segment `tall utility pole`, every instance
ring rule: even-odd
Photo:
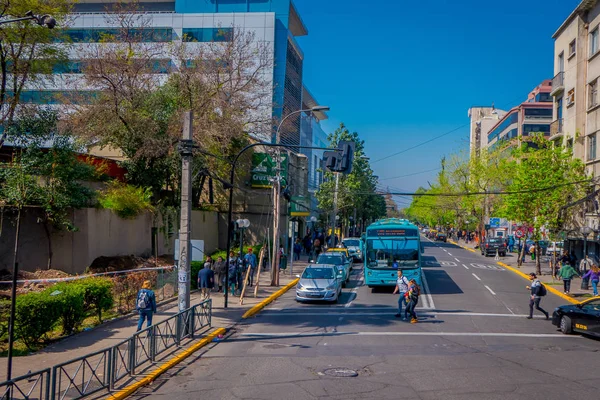
[[[336,218],[338,210],[338,201],[339,179],[339,173],[335,172],[335,187],[333,204],[332,223],[332,231],[331,235],[330,246],[331,248],[335,247],[335,232],[337,223]]]
[[[183,135],[180,148],[182,159],[181,201],[181,211],[179,237],[179,254],[178,277],[178,297],[179,311],[187,310],[190,306],[191,243],[191,219],[192,181],[191,166],[193,155],[192,124],[193,116],[191,111],[184,112]]]
[[[277,156],[277,171],[275,179],[273,182],[274,196],[273,240],[272,259],[271,284],[273,286],[279,286],[279,263],[280,259],[279,246],[279,228],[280,210],[281,178],[281,153],[278,149]]]

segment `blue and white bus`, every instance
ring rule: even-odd
[[[366,251],[364,261],[364,271],[365,283],[368,287],[383,286],[395,286],[397,278],[397,270],[402,269],[405,276],[409,279],[414,279],[422,287],[422,266],[421,255],[423,251],[418,227],[407,220],[391,218],[378,221],[367,227],[365,235]]]

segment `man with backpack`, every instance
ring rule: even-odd
[[[533,309],[540,311],[544,314],[547,321],[549,318],[549,314],[543,309],[540,306],[541,297],[545,296],[547,294],[547,290],[543,284],[538,280],[535,273],[530,273],[529,278],[532,282],[530,286],[526,286],[527,289],[530,289],[530,298],[529,307],[530,311],[529,315],[527,319],[533,319]]]
[[[151,287],[151,282],[147,280],[143,282],[142,287],[139,291],[137,295],[136,302],[136,310],[138,311],[139,317],[137,331],[140,331],[142,328],[144,320],[148,321],[147,322],[147,327],[150,327],[152,324],[152,317],[156,310],[156,301],[154,292],[150,289]]]

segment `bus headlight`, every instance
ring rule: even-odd
[[[370,276],[372,276],[372,272],[370,270],[367,275]]]

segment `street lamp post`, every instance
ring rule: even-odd
[[[272,279],[271,285],[278,286],[279,282],[279,259],[280,255],[279,248],[279,231],[280,207],[281,185],[281,149],[280,147],[277,157],[277,176],[274,182],[274,203],[273,236]],[[280,145],[281,141],[280,133],[283,123],[292,116],[305,112],[323,112],[331,109],[327,106],[315,106],[315,107],[293,111],[284,117],[279,123],[276,131],[275,144]]]
[[[590,228],[591,227],[586,226],[582,227],[581,231],[584,237],[584,263],[583,261],[584,268],[584,272],[587,271],[587,240],[588,236],[594,231]]]
[[[21,209],[19,208],[18,212],[14,251],[13,256],[12,281],[11,294],[11,303],[8,330],[8,343],[7,366],[7,376],[6,380],[9,381],[12,379],[12,364],[14,341],[14,330],[16,299],[16,290],[18,270],[18,264],[17,260],[18,252],[18,244],[21,213]],[[29,20],[34,20],[38,25],[43,26],[49,29],[53,29],[56,25],[56,20],[49,15],[35,16],[32,11],[28,11],[24,17],[10,19],[0,20],[0,25]],[[12,392],[12,388],[9,387],[8,398],[11,398]]]
[[[247,219],[237,219],[236,224],[240,233],[240,256],[242,257],[244,256],[243,249],[243,240],[244,230],[248,228],[250,225],[250,221]]]

